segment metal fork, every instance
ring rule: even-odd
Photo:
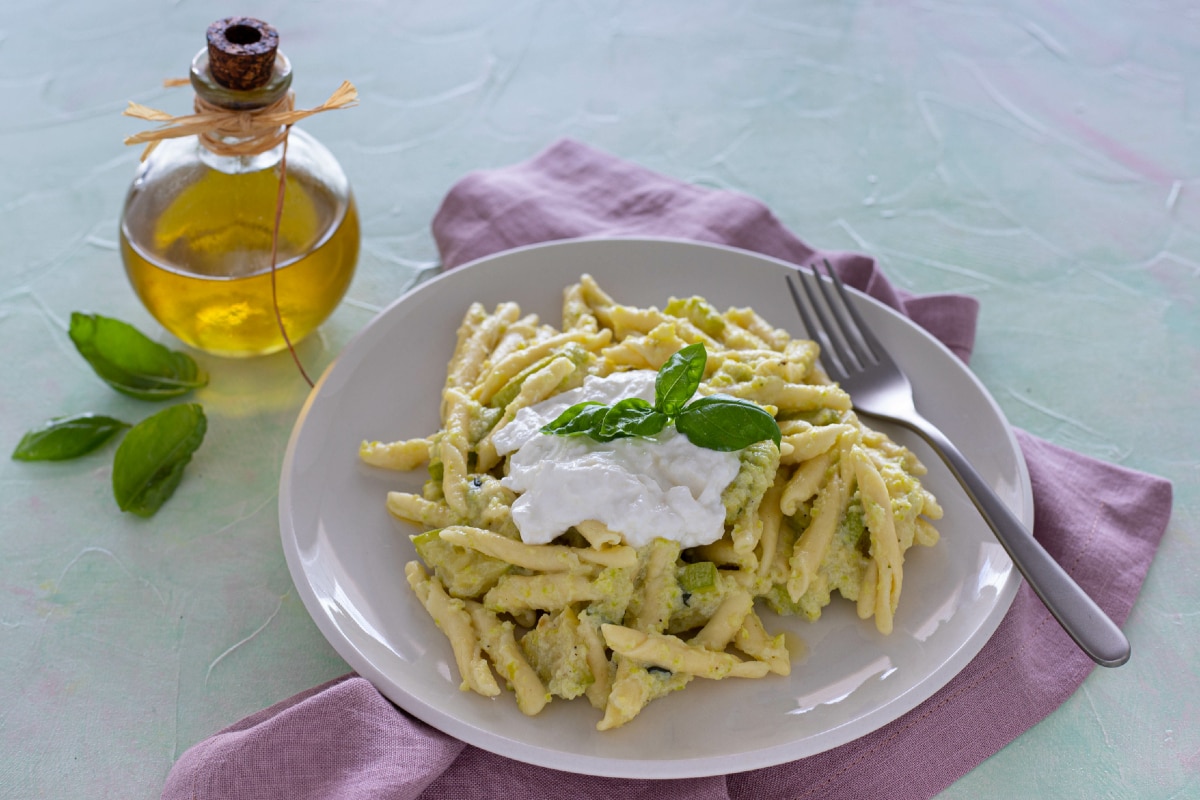
[[[826,278],[814,267],[811,273],[801,269],[788,277],[788,286],[809,336],[820,344],[820,360],[827,374],[851,396],[856,412],[897,423],[925,438],[950,469],[1032,589],[1079,647],[1101,666],[1114,667],[1124,664],[1130,656],[1130,645],[1120,629],[1041,546],[944,433],[919,414],[915,406],[910,381],[862,319],[834,270],[825,262]]]

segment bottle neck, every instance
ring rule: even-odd
[[[200,51],[192,60],[190,81],[195,92],[195,112],[219,115],[221,120],[213,129],[200,134],[200,160],[211,168],[230,174],[235,174],[268,169],[278,164],[283,155],[283,143],[287,133],[284,126],[263,126],[258,122],[262,115],[293,110],[294,102],[290,90],[292,75],[290,62],[282,52],[276,52],[271,78],[263,86],[248,90],[231,89],[217,82],[212,73],[208,49]]]

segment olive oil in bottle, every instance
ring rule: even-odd
[[[127,196],[120,229],[121,251],[127,276],[143,304],[162,325],[192,347],[221,356],[243,357],[275,352],[301,340],[319,326],[339,304],[353,278],[361,239],[356,208],[347,178],[332,154],[309,134],[294,127],[273,126],[244,136],[227,130],[161,140],[141,165]],[[192,61],[191,83],[197,94],[197,111],[271,112],[290,102],[291,66],[278,47],[274,29],[256,20],[233,18],[216,22],[208,31],[209,46]],[[279,201],[281,174],[285,176],[281,207]]]

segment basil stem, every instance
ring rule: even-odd
[[[12,454],[13,460],[28,461],[56,461],[73,459],[87,454],[99,448],[119,431],[130,427],[128,423],[108,416],[86,413],[71,416],[52,419],[43,424],[40,428],[27,432],[22,438]]]
[[[145,419],[130,429],[120,444],[114,458],[112,481],[114,496],[120,509],[145,517],[152,516],[173,493],[181,481],[184,469],[203,440],[207,429],[207,421],[202,407],[196,402],[171,406]]]
[[[207,384],[208,376],[188,354],[172,350],[152,340],[128,323],[99,315],[74,312],[71,317],[69,335],[77,349],[99,377],[117,391],[142,400],[163,400],[177,397]]]

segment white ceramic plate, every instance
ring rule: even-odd
[[[493,700],[461,690],[449,645],[407,587],[402,566],[415,557],[406,528],[387,515],[384,496],[390,488],[418,492],[425,473],[400,474],[366,468],[356,458],[360,441],[420,437],[438,429],[439,396],[458,325],[469,303],[512,300],[556,326],[561,323],[561,291],[587,271],[621,303],[664,306],[670,296],[703,295],[720,308],[750,305],[774,324],[803,335],[784,282],[788,265],[739,250],[671,240],[595,239],[554,243],[505,252],[439,276],[398,299],[365,328],[326,371],[298,418],[285,458],[280,491],[282,542],[293,579],[315,623],[349,665],[404,710],[463,741],[514,759],[577,773],[644,778],[694,777],[748,770],[812,755],[860,737],[899,717],[941,688],[977,653],[1005,615],[1020,581],[1009,559],[943,465],[917,438],[898,428],[887,432],[916,451],[930,468],[926,483],[946,509],[938,546],[908,551],[903,594],[892,635],[885,637],[855,615],[852,604],[837,597],[817,623],[764,614],[769,631],[793,630],[807,645],[807,656],[794,660],[792,674],[755,680],[694,681],[685,689],[651,703],[634,721],[615,731],[595,731],[599,715],[584,699],[552,702],[538,717],[523,717],[508,691]],[[913,379],[919,405],[959,446],[1018,516],[1032,525],[1032,501],[1028,476],[1011,429],[987,391],[949,351],[901,316],[860,294],[859,308]]]

